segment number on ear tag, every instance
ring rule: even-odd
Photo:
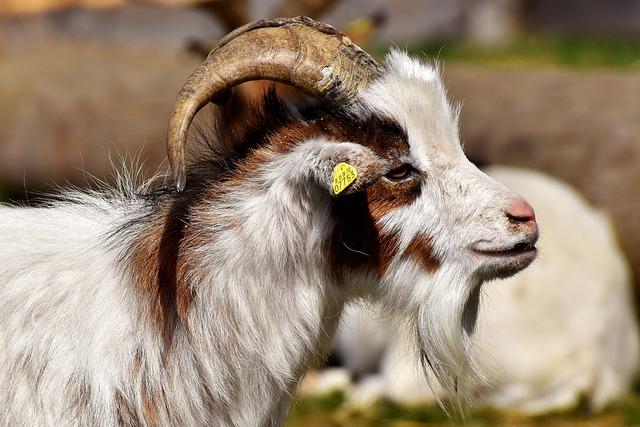
[[[341,162],[335,166],[333,174],[332,183],[332,188],[335,195],[337,195],[349,186],[352,182],[356,180],[357,176],[357,170],[352,166],[347,163]]]

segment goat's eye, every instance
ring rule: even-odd
[[[391,181],[400,181],[408,178],[414,173],[414,169],[411,165],[407,164],[402,165],[393,169],[384,176]]]

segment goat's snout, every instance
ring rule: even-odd
[[[508,219],[513,222],[520,223],[529,223],[536,224],[536,219],[535,212],[531,206],[523,199],[518,198],[512,200],[508,203],[506,208],[504,212]]]
[[[512,225],[512,230],[518,234],[525,233],[526,237],[525,241],[521,242],[522,245],[528,247],[533,247],[538,239],[539,233],[538,225],[536,219],[535,212],[526,200],[518,197],[509,201],[504,211],[504,214]]]

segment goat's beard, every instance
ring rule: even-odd
[[[472,387],[484,383],[482,376],[472,357],[473,336],[479,307],[480,283],[472,284],[462,281],[436,281],[427,298],[418,309],[415,321],[415,330],[417,337],[421,363],[428,383],[439,403],[444,407],[442,400],[446,399],[461,409],[461,403],[468,398]]]

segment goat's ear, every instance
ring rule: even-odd
[[[311,179],[324,188],[333,196],[340,196],[357,192],[361,190],[389,171],[388,162],[368,148],[358,144],[346,142],[335,142],[323,140],[313,140],[302,144],[293,159],[296,164],[297,175]]]

